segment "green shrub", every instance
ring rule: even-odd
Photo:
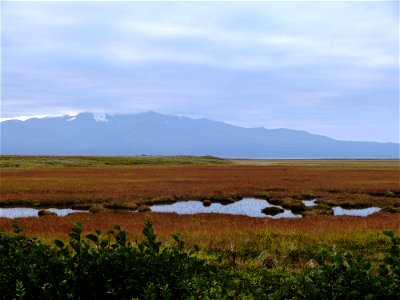
[[[391,238],[392,246],[381,263],[376,269],[369,260],[362,256],[355,257],[348,253],[336,253],[331,256],[329,261],[319,261],[320,265],[316,268],[308,268],[301,274],[285,279],[285,284],[288,288],[280,295],[280,298],[290,298],[292,297],[304,299],[399,299],[400,295],[400,238],[395,236],[393,232],[384,232],[385,235]]]
[[[3,299],[400,299],[400,238],[392,232],[384,232],[385,237],[390,239],[391,245],[384,257],[377,264],[366,257],[338,252],[330,255],[326,249],[296,253],[292,253],[294,260],[299,254],[308,259],[313,254],[313,262],[303,272],[296,272],[281,268],[274,265],[250,268],[240,268],[215,261],[213,265],[198,257],[198,247],[187,248],[178,234],[173,235],[174,245],[166,247],[158,241],[151,224],[147,222],[143,230],[145,240],[138,243],[128,242],[127,232],[116,226],[104,235],[99,231],[82,236],[82,226],[77,222],[69,235],[71,239],[66,243],[56,239],[52,245],[48,245],[39,240],[26,237],[16,223],[13,222],[14,234],[7,234],[0,232],[0,294]]]
[[[69,298],[78,299],[131,299],[137,297],[144,299],[182,299],[194,295],[199,296],[208,294],[213,283],[219,281],[215,267],[196,257],[197,247],[184,252],[185,245],[178,234],[174,234],[175,245],[168,247],[162,247],[155,236],[151,223],[146,223],[143,233],[147,240],[137,244],[133,244],[127,241],[127,233],[118,226],[111,230],[104,237],[100,231],[82,237],[82,227],[77,223],[70,234],[70,240],[68,245],[57,239],[51,247],[37,240],[30,239],[22,235],[18,226],[14,224],[16,235],[0,234],[0,294],[6,299],[12,299],[18,297],[25,299],[65,299]]]

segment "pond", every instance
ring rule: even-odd
[[[304,205],[304,206],[308,207],[312,207],[318,205],[314,202],[316,202],[316,199],[312,199],[314,200],[304,200],[302,201]]]
[[[178,202],[172,204],[158,205],[154,205],[150,207],[152,212],[187,214],[212,213],[238,215],[242,215],[251,217],[281,219],[282,218],[301,218],[301,215],[293,214],[291,210],[284,209],[280,206],[276,206],[272,205],[265,200],[252,198],[245,198],[241,200],[230,204],[211,203],[211,205],[207,207],[203,205],[203,202],[194,200]],[[0,218],[13,218],[38,217],[39,209],[18,207],[20,208],[0,208]],[[339,206],[332,208],[335,216],[356,216],[365,217],[380,211],[382,209],[378,207],[373,207],[361,209],[345,209]],[[50,208],[47,211],[56,213],[59,216],[65,216],[72,213],[89,212],[84,210],[77,210],[68,208],[64,209]],[[284,211],[273,216],[262,213],[262,209],[263,209],[269,207],[279,207]],[[306,200],[302,203],[308,207],[316,205],[315,200]]]
[[[303,216],[294,214],[289,210],[287,210],[274,216],[267,215],[261,212],[262,209],[273,206],[265,200],[250,198],[245,198],[236,202],[224,205],[219,203],[213,203],[206,208],[201,201],[186,201],[165,205],[154,205],[150,207],[153,212],[173,213],[182,214],[216,213],[225,214],[240,215],[263,218],[267,217],[276,219],[281,218],[299,218]]]
[[[38,217],[38,213],[39,211],[38,209],[28,208],[23,208],[19,207],[21,208],[0,208],[0,217],[5,218],[15,218],[34,217]],[[45,210],[56,213],[59,216],[64,216],[73,213],[82,212],[86,212],[82,210],[76,210],[67,208],[67,209],[50,208]]]
[[[362,217],[370,215],[380,211],[382,209],[378,207],[373,207],[361,209],[345,209],[341,207],[337,206],[339,207],[333,207],[333,211],[335,216],[362,216]]]

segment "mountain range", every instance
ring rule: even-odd
[[[312,134],[304,131],[285,129],[245,128],[207,119],[194,119],[160,114],[153,112],[119,115],[104,115],[100,117],[91,113],[81,113],[73,117],[69,116],[40,118],[33,118],[25,121],[11,120],[1,122],[1,154],[64,155],[210,155],[229,158],[399,158],[399,143],[389,143],[346,141],[336,140],[325,136]]]

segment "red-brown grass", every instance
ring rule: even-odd
[[[381,213],[366,217],[353,217],[315,216],[299,219],[282,219],[276,220],[265,218],[252,218],[244,216],[213,214],[181,215],[166,213],[105,212],[95,214],[81,213],[74,214],[63,217],[49,216],[41,218],[23,218],[18,220],[21,228],[26,228],[26,235],[49,238],[56,237],[66,238],[75,221],[82,222],[85,232],[99,229],[105,231],[112,228],[117,224],[129,232],[132,238],[140,238],[145,221],[151,221],[158,235],[165,238],[174,232],[181,231],[189,242],[210,246],[210,245],[228,247],[231,242],[241,244],[249,238],[262,233],[279,232],[285,235],[304,235],[317,240],[327,240],[337,237],[343,238],[361,234],[379,233],[385,230],[390,230],[400,233],[400,215]],[[11,220],[4,218],[0,218],[0,224],[7,232],[11,230]]]
[[[69,206],[74,204],[128,201],[133,201],[138,203],[177,200],[200,199],[231,195],[244,197],[255,196],[266,192],[281,198],[292,197],[302,193],[310,193],[322,199],[339,201],[360,201],[381,206],[393,206],[400,205],[398,194],[400,190],[398,163],[383,167],[368,163],[347,166],[338,163],[326,165],[250,166],[235,165],[223,166],[175,166],[121,167],[34,169],[0,169],[1,194],[0,205],[5,206],[16,205]]]

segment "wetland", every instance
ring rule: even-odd
[[[180,255],[189,255],[191,247],[198,247],[197,257],[215,269],[217,273],[231,281],[231,288],[219,284],[221,290],[233,293],[231,299],[240,299],[239,291],[248,299],[265,299],[255,286],[245,280],[256,275],[260,282],[265,278],[264,288],[274,295],[271,299],[287,299],[294,290],[288,290],[286,296],[282,296],[282,282],[292,283],[299,287],[299,292],[307,294],[299,278],[313,274],[322,274],[333,268],[340,282],[348,282],[344,278],[353,271],[341,269],[343,260],[351,263],[352,269],[370,265],[372,269],[360,271],[376,276],[380,275],[375,266],[382,265],[384,256],[394,250],[392,235],[400,235],[400,209],[399,162],[395,160],[229,160],[210,157],[93,157],[0,156],[0,228],[0,237],[4,242],[16,240],[20,245],[24,237],[28,246],[39,245],[41,249],[53,249],[46,255],[58,257],[62,253],[72,259],[78,257],[70,251],[81,245],[80,254],[90,249],[90,255],[109,255],[107,248],[102,248],[95,243],[91,247],[85,244],[105,238],[117,251],[135,251],[143,241],[143,250],[152,245],[158,249],[148,260],[160,259],[163,252],[176,256],[176,235],[171,238],[171,233],[180,232],[185,242]],[[144,240],[142,233],[150,231],[145,222],[150,222],[157,233],[158,242]],[[320,288],[326,281],[313,277],[315,288]],[[364,256],[366,264],[362,264],[349,256]],[[86,263],[95,267],[98,257]],[[374,280],[391,280],[390,271],[388,276]],[[276,277],[276,286],[269,286],[266,282],[273,283]],[[14,281],[7,286],[17,289]],[[121,246],[125,238],[129,246]],[[158,269],[168,266],[160,262]],[[39,211],[48,211],[38,218]],[[46,246],[56,239],[55,246]],[[23,227],[23,238],[18,236],[20,231]],[[33,252],[29,252],[24,256],[28,259]],[[237,283],[243,287],[238,291]]]

